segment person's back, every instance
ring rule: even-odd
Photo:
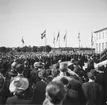
[[[82,86],[83,91],[87,101],[87,105],[102,105],[102,101],[103,97],[102,93],[102,89],[101,85],[98,84],[94,82],[85,82],[87,83],[83,83]]]
[[[35,86],[35,88],[33,98],[31,104],[42,104],[45,98],[45,94],[46,84],[44,81],[38,81]]]
[[[23,105],[29,105],[30,104],[30,100],[24,96],[18,96],[14,95],[16,96],[10,97],[8,98],[6,102],[6,105],[20,105],[18,104]]]

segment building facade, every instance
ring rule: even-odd
[[[95,52],[97,53],[101,53],[103,50],[107,48],[107,27],[102,29],[101,29],[94,32],[93,35],[94,33],[93,39],[94,37],[94,42]]]

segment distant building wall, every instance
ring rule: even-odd
[[[96,54],[97,53],[101,53],[106,47],[107,49],[107,27],[96,31],[92,34],[94,34],[94,44]]]

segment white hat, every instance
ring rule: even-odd
[[[29,83],[27,78],[21,77],[17,77],[19,76],[15,77],[11,83],[10,84],[9,88],[10,92],[14,92],[13,93],[17,91],[18,90],[25,90],[29,87]]]

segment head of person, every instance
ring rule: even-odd
[[[34,66],[35,69],[39,69],[43,68],[43,66],[42,62],[35,62],[33,66]]]
[[[48,83],[49,83],[53,80],[53,76],[51,75],[49,75],[46,80],[47,82]]]
[[[73,59],[71,59],[70,62],[73,63],[76,61]]]
[[[63,103],[64,100],[66,96],[66,91],[64,85],[60,82],[51,82],[47,85],[46,90],[46,97],[49,101],[50,103],[55,104],[59,104]]]
[[[87,73],[89,79],[94,80],[96,80],[96,73],[97,73],[95,69],[91,69],[91,71]]]
[[[69,82],[67,78],[66,77],[62,77],[60,80],[62,84],[67,85],[68,85]]]
[[[29,86],[29,82],[27,78],[21,77],[15,77],[10,84],[9,88],[10,92],[14,94],[15,95],[19,96],[23,95],[28,88]]]
[[[15,71],[15,70],[17,63],[18,62],[13,62],[11,65],[11,70],[14,71]]]
[[[41,70],[38,72],[38,76],[41,80],[42,79],[46,80],[47,74],[45,70]]]
[[[22,74],[24,70],[24,68],[23,64],[17,64],[16,67],[16,72],[20,74]]]

